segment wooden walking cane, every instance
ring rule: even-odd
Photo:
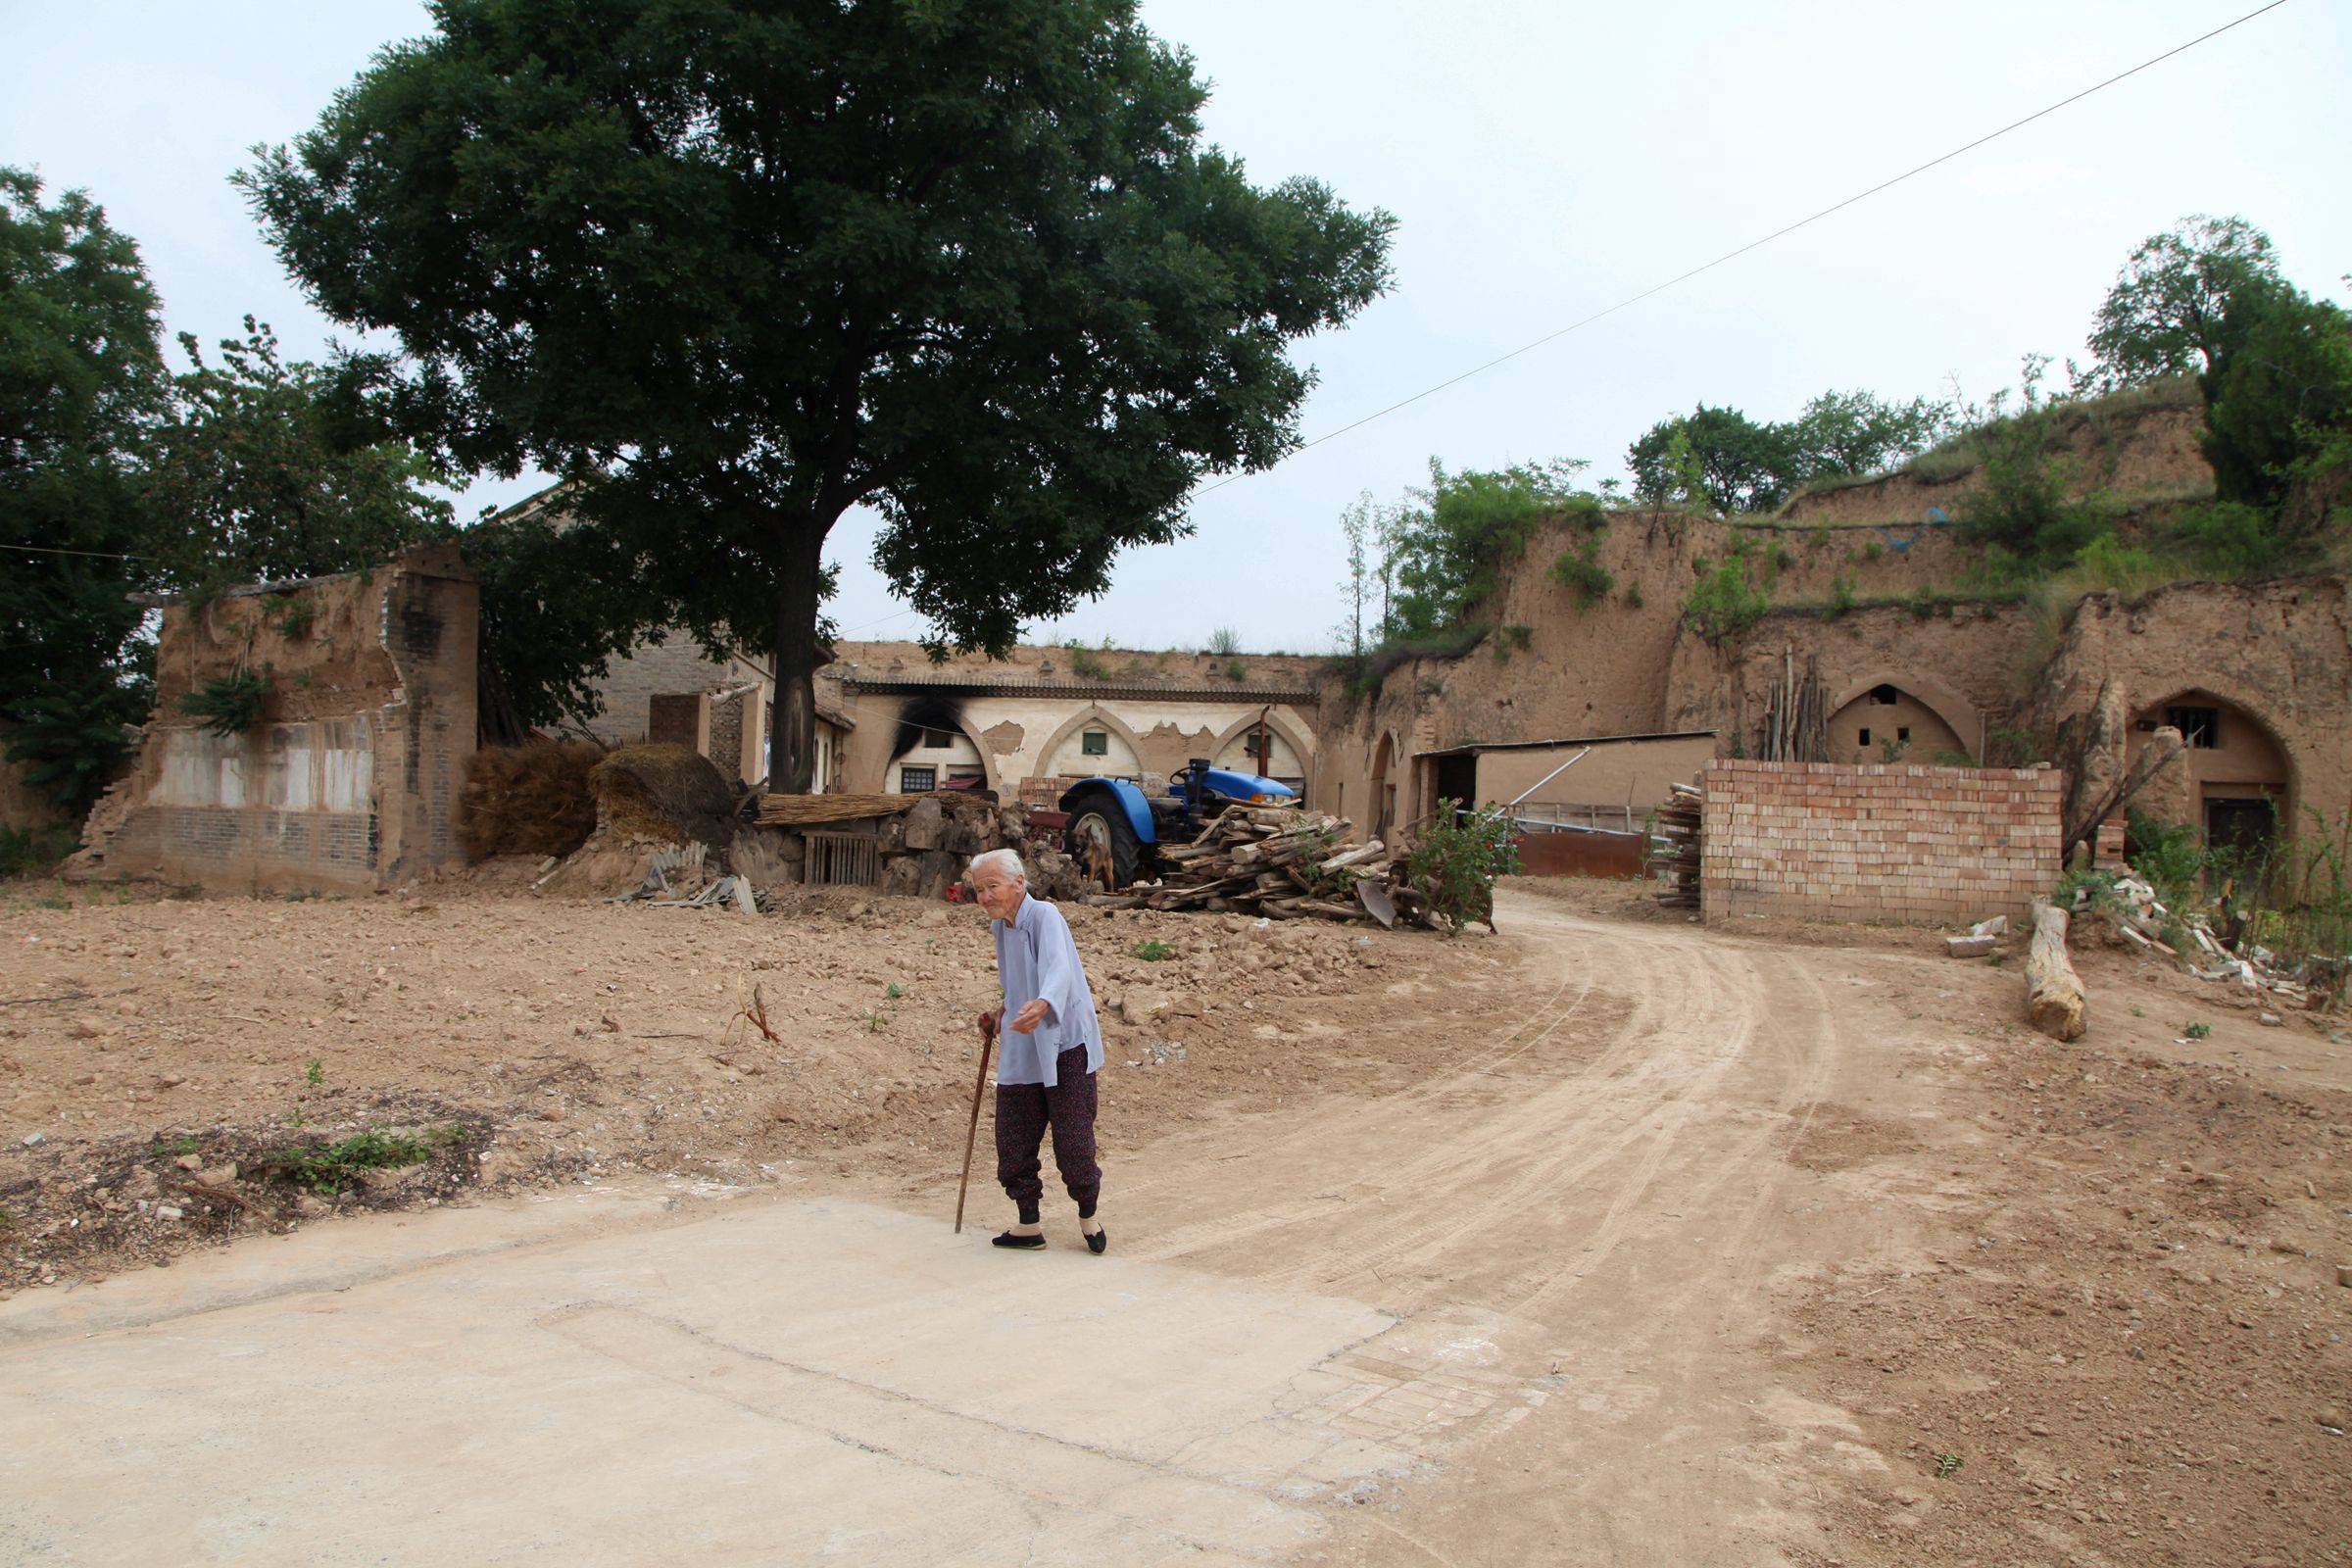
[[[959,1188],[954,1232],[960,1235],[970,1169],[976,1137],[976,1125],[987,1078],[991,1051],[998,1028],[996,1014],[983,1014],[982,1029],[983,1046],[975,1086]]]

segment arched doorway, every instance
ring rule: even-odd
[[[1142,743],[1128,724],[1098,705],[1090,704],[1059,726],[1040,750],[1032,777],[1071,779],[1094,776],[1139,777],[1143,770],[1140,755]]]
[[[2191,687],[2136,710],[2126,738],[2127,760],[2134,760],[2159,727],[2170,726],[2182,732],[2184,764],[2177,789],[2158,784],[2150,806],[2154,814],[2191,822],[2203,831],[2208,847],[2258,859],[2267,851],[2289,814],[2292,780],[2291,760],[2269,726],[2245,709],[2208,690]]]
[[[1260,774],[1291,786],[1304,796],[1309,778],[1308,752],[1299,735],[1271,711],[1236,722],[1216,741],[1211,760],[1214,766]]]
[[[1893,682],[1880,682],[1858,692],[1832,713],[1827,726],[1829,760],[1847,762],[1907,762],[1972,765],[1974,759],[1967,741],[1936,708]]]

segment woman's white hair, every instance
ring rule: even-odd
[[[984,852],[974,857],[968,863],[965,874],[967,884],[976,882],[978,876],[984,866],[996,865],[1009,878],[1026,879],[1026,869],[1018,855],[1010,849],[1001,848]]]

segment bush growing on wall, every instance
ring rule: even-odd
[[[1735,535],[1721,559],[1697,558],[1697,577],[1683,604],[1684,613],[1694,631],[1712,645],[1719,646],[1752,626],[1770,607],[1771,566],[1768,561],[1764,567],[1765,580],[1760,586],[1750,575],[1750,548],[1744,536]]]

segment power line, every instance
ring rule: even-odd
[[[2273,1],[2154,57],[1810,215],[1526,344],[1303,443],[1291,456],[1339,437],[1476,376],[1809,225],[2143,72],[2283,5],[2287,0]],[[1196,499],[1250,475],[1235,473],[1193,493]]]
[[[152,559],[142,555],[123,555],[118,550],[67,550],[62,546],[0,546],[0,550],[24,550],[24,555],[86,555],[102,562],[141,562]]]

